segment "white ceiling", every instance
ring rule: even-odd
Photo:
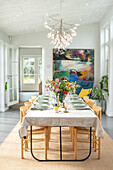
[[[48,13],[50,15],[59,17],[61,4],[63,5],[62,6],[61,12],[63,19],[64,17],[65,22],[72,23],[78,23],[82,25],[84,24],[88,24],[92,23],[99,22],[104,15],[106,14],[109,9],[113,4],[113,0],[62,0],[62,3],[61,2],[61,0],[0,0],[0,30],[8,34],[9,35],[16,35],[45,30],[44,25],[45,15]]]

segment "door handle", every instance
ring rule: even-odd
[[[11,75],[6,76],[8,77],[9,80],[12,76],[13,75]]]

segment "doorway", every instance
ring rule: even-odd
[[[42,58],[41,51],[37,48],[25,48],[23,49],[24,48],[20,49],[20,92],[38,92],[39,90],[39,84],[42,80]]]

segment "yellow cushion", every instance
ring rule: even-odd
[[[88,89],[83,89],[83,87],[79,94],[79,95],[82,99],[83,97],[88,95],[90,92],[91,94],[92,88]]]

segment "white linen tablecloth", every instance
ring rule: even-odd
[[[19,134],[22,139],[25,136],[27,136],[27,127],[30,126],[67,126],[84,127],[95,127],[96,131],[96,136],[102,138],[104,138],[104,131],[100,122],[97,116],[96,116],[92,110],[70,110],[69,113],[60,112],[56,114],[54,110],[46,110],[42,111],[38,110],[29,110],[26,116],[24,117],[23,122],[19,130]]]

